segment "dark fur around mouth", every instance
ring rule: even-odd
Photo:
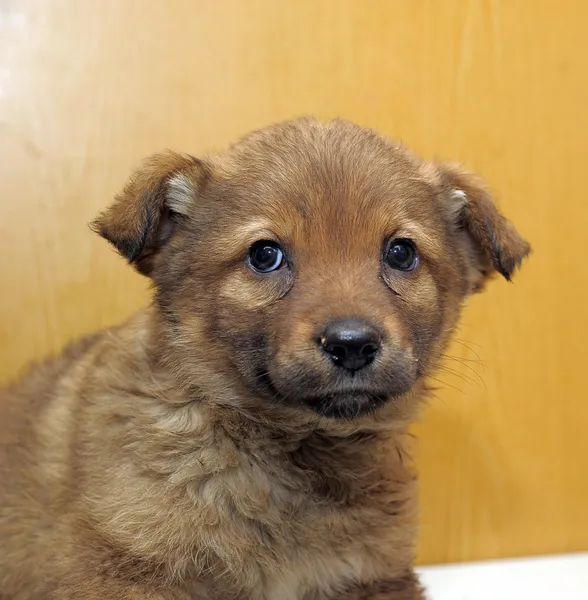
[[[390,399],[389,396],[382,394],[372,394],[365,392],[354,392],[349,394],[344,394],[321,396],[303,399],[304,404],[308,406],[321,416],[338,419],[350,419],[357,418],[365,414],[373,411]]]
[[[300,408],[312,410],[320,416],[337,419],[353,419],[375,410],[391,398],[389,394],[376,393],[366,390],[356,390],[332,394],[318,394],[310,396],[286,396],[277,389],[267,371],[267,370],[259,372],[256,378],[257,383],[263,390],[264,395],[273,401],[277,401],[293,405]]]

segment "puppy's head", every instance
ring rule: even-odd
[[[170,153],[151,157],[137,172],[115,202],[96,222],[94,227],[156,285],[156,302],[164,323],[166,359],[186,385],[225,402],[257,402],[259,406],[287,405],[328,417],[353,418],[391,402],[410,413],[411,397],[435,364],[457,320],[462,301],[496,272],[509,279],[530,248],[498,210],[480,180],[454,166],[424,163],[399,146],[366,129],[341,121],[324,124],[305,118],[251,134],[223,155],[202,160]]]

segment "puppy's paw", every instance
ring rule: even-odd
[[[412,571],[401,577],[391,579],[381,580],[369,583],[358,583],[349,588],[346,592],[339,596],[328,596],[329,600],[372,600],[426,600],[424,589],[421,586],[416,575]],[[320,597],[315,600],[326,600],[326,598]]]

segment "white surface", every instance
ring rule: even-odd
[[[431,600],[588,600],[588,553],[559,556],[470,563],[419,568],[421,578]]]

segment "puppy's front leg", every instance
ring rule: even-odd
[[[409,573],[404,576],[393,579],[381,580],[376,582],[363,584],[358,583],[347,590],[347,592],[337,596],[332,596],[333,600],[426,600],[423,589],[420,585],[418,579],[414,573]],[[324,600],[321,596],[319,600]]]

